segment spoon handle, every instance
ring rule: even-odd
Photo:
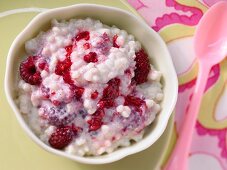
[[[188,166],[187,162],[189,153],[190,145],[192,140],[193,130],[195,125],[201,102],[201,101],[208,77],[211,66],[207,65],[206,66],[206,62],[199,61],[199,71],[194,92],[192,99],[190,103],[189,109],[185,116],[184,120],[182,124],[182,128],[179,133],[179,138],[178,136],[177,142],[169,160],[164,168],[164,170],[187,170]]]

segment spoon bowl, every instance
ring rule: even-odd
[[[227,3],[223,1],[216,4],[212,7],[209,10],[201,19],[198,27],[196,30],[194,40],[195,45],[194,46],[195,52],[199,60],[200,59],[205,59],[207,63],[208,62],[214,64],[216,64],[222,60],[223,56],[226,56],[227,52],[227,24],[226,20],[227,18],[222,16],[227,16]]]

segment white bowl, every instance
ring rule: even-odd
[[[23,128],[32,139],[43,148],[48,151],[57,155],[63,156],[82,163],[95,164],[101,164],[113,162],[123,158],[124,157],[141,151],[152,145],[163,133],[167,125],[168,121],[176,103],[178,86],[178,82],[172,61],[166,46],[161,37],[139,18],[130,13],[120,9],[116,8],[90,4],[81,4],[67,7],[57,8],[42,13],[36,16],[28,25],[16,38],[10,48],[7,59],[5,82],[5,90],[7,98],[19,122]],[[164,93],[164,98],[161,105],[162,109],[156,119],[146,131],[144,138],[140,141],[128,147],[124,147],[117,150],[112,153],[101,156],[87,157],[82,157],[68,154],[66,152],[54,149],[42,142],[31,130],[21,115],[20,111],[15,101],[17,94],[16,90],[17,86],[18,70],[21,57],[25,54],[24,45],[26,41],[34,37],[42,30],[47,30],[50,25],[50,20],[54,18],[59,19],[67,19],[75,17],[81,18],[84,17],[89,17],[100,20],[107,25],[116,25],[118,28],[123,29],[135,36],[137,40],[141,42],[151,58],[152,62],[156,67],[157,69],[161,71],[163,75]]]

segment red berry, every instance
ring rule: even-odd
[[[40,63],[39,62],[38,67],[42,70],[44,70],[47,66],[48,65],[44,62]]]
[[[106,106],[111,106],[109,107],[113,106],[110,104],[106,104],[108,103],[104,100],[100,100],[97,104],[97,107],[102,109]]]
[[[98,119],[102,119],[105,115],[105,113],[103,109],[97,109],[96,112],[91,116],[98,118]]]
[[[129,74],[130,76],[131,72],[130,69],[126,69],[124,72],[125,74]]]
[[[119,95],[119,91],[120,79],[116,78],[113,79],[108,82],[108,86],[103,90],[103,94],[102,99],[98,102],[97,106],[101,108],[105,108],[103,107],[109,108],[114,106],[114,102],[115,98],[117,98]]]
[[[52,103],[56,106],[59,106],[61,104],[58,100],[54,100]]]
[[[84,31],[79,33],[78,33],[75,38],[77,42],[78,41],[82,39],[89,40],[90,38],[90,33],[88,31]]]
[[[70,72],[68,70],[63,76],[63,81],[64,79],[65,83],[67,83],[71,85],[75,84],[74,83],[74,82],[71,78]]]
[[[83,87],[79,87],[75,85],[71,85],[70,89],[71,87],[71,91],[73,91],[73,93],[76,99],[80,99],[82,97],[84,90],[84,88]]]
[[[91,131],[95,131],[99,129],[101,128],[99,127],[101,127],[103,123],[101,119],[96,118],[92,118],[90,121],[89,119],[87,123],[89,124],[89,130]]]
[[[62,128],[57,128],[54,133],[52,133],[49,139],[49,141],[48,141],[51,146],[56,149],[62,149],[66,147],[71,142],[73,138],[73,133],[70,127],[60,127]]]
[[[39,71],[37,71],[35,64],[37,57],[38,56],[29,56],[26,60],[21,63],[20,66],[19,71],[20,69],[20,75],[23,80],[28,83],[32,85],[39,85],[41,83],[42,79]]]
[[[129,106],[133,106],[137,108],[138,108],[142,105],[146,103],[141,99],[137,97],[133,96],[127,96],[125,97],[125,101],[124,105]]]
[[[103,94],[103,98],[106,99],[115,99],[117,96],[118,98],[119,92],[120,79],[116,78],[113,78],[115,79],[111,79],[108,83],[108,86],[104,89]]]
[[[101,125],[102,127],[103,122],[102,120],[105,115],[104,110],[102,109],[98,109],[92,116],[92,118],[86,122],[89,124],[89,131],[95,131],[99,129],[100,129]]]
[[[147,81],[147,77],[151,68],[150,67],[149,59],[147,54],[145,53],[143,49],[139,50],[141,51],[136,52],[136,59],[135,57],[136,64],[135,75],[133,79],[136,83],[137,84],[141,84]]]
[[[98,55],[94,52],[90,52],[90,53],[84,56],[84,61],[86,61],[88,63],[93,62],[94,63],[98,61],[97,56]]]
[[[97,98],[99,93],[96,91],[91,94],[91,99],[96,99]]]
[[[71,45],[67,46],[66,45],[65,49],[67,53],[66,52],[66,57],[70,57],[70,56],[72,52],[73,46]]]
[[[55,69],[55,74],[59,75],[63,75],[68,72],[69,72],[70,68],[72,64],[71,60],[68,58],[67,58],[63,61],[58,61]]]
[[[85,50],[90,48],[90,44],[89,43],[85,43],[83,46]]]
[[[121,47],[116,43],[118,36],[119,35],[114,35],[113,40],[113,47],[117,48]]]

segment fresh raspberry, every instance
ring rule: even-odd
[[[52,108],[45,109],[46,115],[48,116],[48,120],[47,118],[49,124],[55,126],[60,127],[68,125],[75,119],[76,115],[75,113],[67,113],[67,112],[64,106],[58,106],[54,107],[50,107]]]
[[[133,79],[136,83],[137,84],[141,84],[147,81],[147,77],[151,68],[150,67],[148,55],[145,53],[143,49],[139,50],[141,51],[136,52],[136,59],[135,57],[136,64],[135,75]]]
[[[101,125],[102,127],[103,122],[102,120],[105,114],[103,109],[98,109],[92,116],[92,118],[86,122],[89,124],[89,131],[95,131],[99,129],[100,129]]]
[[[125,101],[124,105],[129,106],[133,106],[137,108],[141,108],[139,107],[141,106],[146,103],[145,102],[145,101],[137,97],[133,96],[127,96],[125,97]]]
[[[116,78],[113,78],[115,79],[111,79],[107,84],[109,85],[103,90],[103,95],[101,100],[98,103],[98,107],[103,108],[105,107],[108,108],[112,107],[114,105],[114,101],[119,95],[119,91],[120,79]]]
[[[85,43],[83,46],[85,50],[89,49],[90,48],[90,44],[89,43]]]
[[[63,78],[63,79],[65,82],[66,83],[70,85],[73,85],[74,83],[74,81],[72,79],[69,71],[68,71],[64,73]]]
[[[72,84],[74,84],[74,82],[71,78],[70,72],[70,68],[72,64],[70,57],[70,56],[72,52],[73,46],[71,45],[67,46],[66,45],[65,49],[67,53],[66,52],[66,57],[64,61],[58,61],[55,69],[55,74],[63,76],[63,80],[67,83],[71,85]]]
[[[98,118],[98,119],[102,119],[105,115],[105,113],[103,109],[97,109],[96,112],[91,116]]]
[[[102,99],[97,103],[97,107],[100,108],[109,108],[114,106],[114,99]]]
[[[118,98],[119,92],[120,79],[116,78],[113,78],[115,79],[111,79],[108,83],[108,86],[104,89],[103,94],[103,98],[106,99],[115,99],[117,96]]]
[[[39,85],[42,81],[42,79],[39,70],[38,72],[35,65],[36,59],[37,61],[37,56],[30,56],[20,64],[20,69],[19,67],[20,73],[20,75],[23,80],[28,83],[32,85]]]
[[[61,102],[57,100],[53,100],[52,102],[55,106],[59,106],[61,103]]]
[[[90,52],[90,53],[84,56],[84,61],[88,63],[93,62],[94,63],[98,61],[97,56],[98,55],[94,52]]]
[[[131,96],[127,96],[125,97],[125,101],[124,105],[127,106],[133,106],[135,110],[136,111],[140,113],[142,113],[141,106],[144,105],[145,105],[145,101],[139,98],[140,97]]]
[[[113,47],[117,48],[121,47],[116,43],[118,36],[119,35],[114,35],[113,38]]]
[[[71,85],[71,87],[70,88],[74,95],[76,99],[80,99],[82,97],[84,90],[84,88],[83,87],[79,87],[75,85]]]
[[[47,69],[47,63],[43,62],[42,62],[38,64],[39,69],[43,70],[46,69]]]
[[[70,45],[65,47],[66,53],[66,57],[70,57],[71,53],[72,53],[73,47],[74,46]]]
[[[130,69],[127,69],[123,72],[126,74],[131,75],[131,73]]]
[[[90,33],[88,31],[84,31],[79,33],[78,33],[75,38],[76,41],[80,41],[81,39],[85,39],[86,41],[90,39]]]
[[[91,94],[90,98],[91,96],[91,99],[96,99],[97,98],[99,93],[96,91],[95,91]]]
[[[55,74],[59,75],[63,75],[68,72],[69,72],[70,68],[72,64],[71,60],[68,58],[67,58],[63,61],[58,61],[55,69]]]
[[[101,127],[103,123],[101,119],[96,118],[92,118],[90,121],[89,119],[87,123],[89,124],[89,131],[95,131],[99,129],[101,128],[99,127]]]
[[[62,149],[66,147],[71,142],[73,138],[73,133],[70,127],[60,127],[62,128],[57,128],[54,133],[52,133],[49,139],[49,141],[48,141],[51,146],[56,149]]]

